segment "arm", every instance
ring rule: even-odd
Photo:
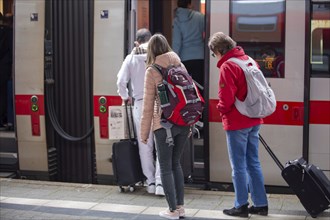
[[[225,64],[223,64],[220,69],[219,92],[218,90],[218,93],[219,101],[217,105],[217,109],[220,111],[221,115],[223,115],[231,111],[234,105],[236,96],[237,88],[235,81],[235,76],[232,71],[234,71]]]
[[[127,85],[130,79],[131,75],[128,67],[129,61],[132,55],[128,55],[123,62],[123,63],[117,75],[117,88],[118,88],[117,92],[121,97],[123,101],[126,100],[130,100],[130,97],[129,97]]]
[[[145,79],[144,84],[144,89],[143,104],[141,122],[141,139],[143,143],[147,143],[151,127],[152,119],[153,119],[154,107],[155,99],[156,95],[155,82],[152,76],[151,68],[149,67],[146,71]]]
[[[172,47],[173,51],[177,53],[180,57],[180,55],[182,44],[182,36],[181,31],[179,27],[178,21],[175,18],[173,26],[173,32],[172,30],[173,35],[172,42]]]

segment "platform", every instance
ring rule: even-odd
[[[117,186],[84,184],[40,181],[0,178],[0,219],[5,220],[28,219],[82,219],[117,219],[152,220],[163,219],[158,216],[159,211],[166,209],[167,205],[164,197],[148,194],[143,187],[139,187],[133,192],[128,192],[120,193]],[[269,215],[266,219],[264,216],[250,215],[249,218],[236,218],[224,215],[221,210],[233,207],[234,195],[232,192],[210,191],[201,190],[194,187],[185,187],[185,196],[186,220],[213,219],[260,219],[299,220],[312,219],[304,209],[295,195],[290,195],[268,194],[269,202]],[[328,210],[322,214],[316,219],[326,220],[330,220],[330,211]]]

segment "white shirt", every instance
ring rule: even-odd
[[[132,97],[136,100],[143,99],[144,79],[146,69],[146,65],[145,63],[147,55],[146,53],[147,49],[148,43],[144,43],[137,47],[132,50],[131,54],[127,55],[117,75],[117,88],[118,88],[117,92],[123,100],[127,100],[129,96],[128,86],[128,82],[130,81],[132,90]]]

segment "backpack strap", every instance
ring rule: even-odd
[[[173,97],[176,97],[176,95],[174,91],[173,90],[173,86],[168,84],[167,80],[166,82],[167,75],[167,71],[163,71],[167,69],[166,68],[159,66],[161,65],[156,64],[152,64],[151,67],[155,69],[156,71],[162,75],[163,79],[162,83],[163,81],[163,85],[164,83],[168,88],[168,89],[171,93]]]
[[[167,78],[166,77],[166,73],[164,73],[164,69],[166,69],[161,66],[155,63],[150,66],[153,68],[162,75],[163,79]]]
[[[173,127],[173,124],[164,119],[162,119],[160,123],[162,126],[166,131],[166,135],[167,135],[166,139],[166,143],[170,144],[169,145],[169,147],[175,146],[174,145],[174,140],[172,136],[171,128]]]
[[[254,60],[249,56],[248,55],[248,60],[242,60],[235,57],[229,58],[228,61],[231,61],[235,63],[241,67],[244,71],[245,73],[246,71],[245,72],[246,68],[247,70],[248,64],[252,64],[253,66],[257,66]]]

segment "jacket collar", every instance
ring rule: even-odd
[[[225,54],[222,57],[218,62],[217,65],[218,68],[220,68],[222,64],[232,57],[240,57],[245,55],[245,53],[242,47],[238,46],[236,46],[236,47],[229,51]]]

